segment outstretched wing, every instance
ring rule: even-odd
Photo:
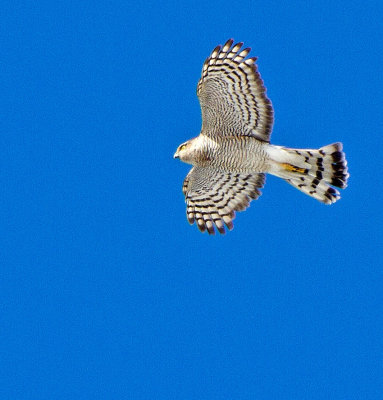
[[[202,114],[202,134],[212,137],[219,135],[237,135],[252,136],[269,143],[273,122],[273,111],[271,103],[265,94],[266,90],[255,63],[256,57],[245,59],[250,52],[250,48],[241,50],[243,43],[233,44],[233,40],[229,39],[223,47],[217,46],[203,64],[202,75],[197,86],[197,94],[199,98]]]
[[[203,233],[206,229],[210,235],[215,233],[214,224],[220,233],[225,233],[224,223],[230,231],[233,227],[233,220],[235,216],[235,211],[240,211],[244,210],[248,207],[251,200],[256,199],[261,195],[259,188],[263,187],[265,180],[265,174],[261,173],[255,174],[247,174],[231,172],[223,172],[213,168],[207,168],[195,166],[190,171],[184,181],[183,186],[183,191],[187,205],[187,218],[190,224],[196,222],[199,229]]]

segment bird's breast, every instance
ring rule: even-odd
[[[200,157],[203,159],[205,165],[213,166],[221,170],[243,172],[264,172],[267,164],[267,154],[265,150],[265,143],[261,142],[254,138],[250,137],[233,137],[227,138],[223,137],[221,140],[217,140],[214,146],[207,146],[204,150],[204,156]]]

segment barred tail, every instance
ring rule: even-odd
[[[337,201],[340,197],[339,191],[329,185],[332,185],[343,189],[347,187],[347,182],[349,175],[345,155],[342,149],[342,143],[335,143],[323,147],[317,150],[307,149],[294,149],[277,146],[273,146],[270,152],[271,157],[276,162],[273,166],[270,172],[284,179],[293,186],[300,190],[304,193],[326,204],[331,204]]]

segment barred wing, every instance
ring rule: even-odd
[[[229,39],[223,47],[217,46],[206,60],[203,66],[201,78],[197,86],[197,94],[199,98],[202,114],[202,134],[212,137],[219,135],[239,135],[252,136],[262,141],[269,142],[273,123],[273,111],[271,103],[265,94],[266,90],[255,63],[256,57],[245,59],[250,51],[250,47],[241,51],[243,43],[233,44],[233,40]]]
[[[183,187],[183,191],[187,205],[187,218],[190,224],[196,222],[198,227],[201,232],[207,230],[210,235],[215,233],[214,225],[222,235],[225,233],[224,223],[229,230],[233,229],[233,220],[235,216],[235,211],[241,211],[246,209],[249,205],[250,201],[259,197],[261,193],[259,189],[263,187],[265,180],[265,174],[261,173],[257,174],[247,174],[231,172],[225,172],[219,171],[214,168],[207,168],[195,166],[190,171],[184,181]]]

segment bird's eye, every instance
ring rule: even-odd
[[[186,148],[186,144],[184,144],[180,146],[180,151],[184,150]]]

